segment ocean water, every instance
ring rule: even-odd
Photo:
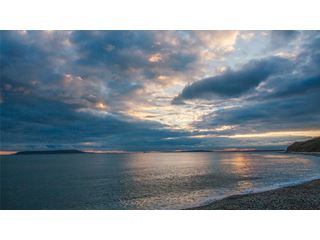
[[[66,154],[44,155],[17,155],[1,157],[1,209],[181,209],[204,204],[210,201],[232,195],[259,191],[297,183],[320,177],[320,157],[298,154],[272,153],[268,152],[254,153],[218,153],[214,152],[202,153],[141,153],[119,154]]]

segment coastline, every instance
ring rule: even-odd
[[[238,195],[234,195],[218,200],[212,202],[205,205],[200,206],[186,209],[187,210],[320,210],[320,179],[316,179],[309,181],[305,182],[295,185],[287,186],[261,192]]]

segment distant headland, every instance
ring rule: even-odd
[[[288,145],[287,152],[320,152],[320,137],[317,137],[306,141],[300,142],[295,142],[289,146]]]
[[[38,154],[72,154],[87,153],[79,150],[46,150],[44,151],[21,151],[14,154],[17,155],[21,155]]]

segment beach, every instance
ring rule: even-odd
[[[241,195],[236,195],[225,198],[221,200],[215,201],[206,205],[193,208],[190,210],[320,210],[320,179],[315,180],[304,183],[298,185],[290,186],[264,192]]]

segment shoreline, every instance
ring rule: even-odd
[[[320,179],[316,179],[308,181],[297,184],[260,192],[236,195],[229,196],[220,200],[216,200],[210,203],[203,205],[195,207],[184,209],[187,210],[320,210]]]

